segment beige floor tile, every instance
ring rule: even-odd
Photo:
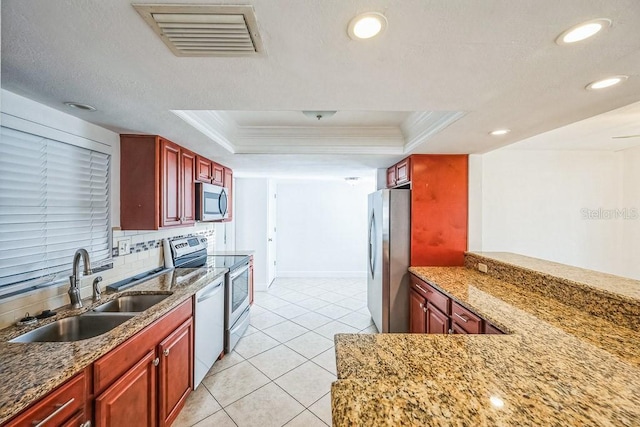
[[[321,300],[314,297],[307,297],[307,299],[302,300],[298,301],[294,301],[294,303],[300,306],[310,310],[315,310],[319,308],[331,304],[327,301]]]
[[[237,427],[233,421],[224,410],[222,410],[208,417],[194,426],[195,427]]]
[[[256,332],[256,333],[240,339],[234,349],[235,352],[246,359],[254,356],[263,352],[280,344],[278,341],[265,334],[262,332]]]
[[[317,296],[317,298],[323,300],[328,301],[332,303],[345,299],[346,297],[343,295],[332,292],[327,292],[325,293]]]
[[[303,406],[272,382],[264,387],[237,401],[225,408],[228,414],[239,427],[280,427],[295,417],[304,410]]]
[[[337,320],[348,325],[360,330],[364,329],[373,324],[371,317],[361,313],[353,312],[349,314],[338,319]]]
[[[248,336],[259,331],[258,329],[250,325],[249,325],[246,330],[244,334],[243,333],[243,337]]]
[[[306,410],[300,414],[284,426],[287,427],[324,427],[327,425],[308,410]]]
[[[313,404],[308,409],[319,418],[328,425],[332,425],[331,399],[331,393],[329,392],[320,399]]]
[[[206,376],[212,375],[244,361],[245,359],[234,351],[230,353],[225,355],[221,360],[217,360],[207,373]]]
[[[267,328],[287,320],[283,317],[269,311],[263,313],[255,316],[252,315],[250,321],[250,325],[260,330]]]
[[[260,300],[255,300],[255,304],[259,306],[268,310],[272,310],[276,308],[281,307],[290,303],[290,302],[279,298],[274,296],[267,296],[269,297],[264,297]]]
[[[371,334],[375,334],[379,333],[375,324],[373,324],[366,328],[365,328],[358,333]]]
[[[309,332],[285,343],[285,345],[304,356],[310,359],[318,355],[333,346],[333,341],[313,332]]]
[[[324,289],[318,286],[314,287],[310,287],[301,291],[301,293],[314,297],[316,297],[323,294],[327,292],[326,289]]]
[[[172,426],[177,427],[189,427],[217,412],[222,408],[209,392],[205,386],[201,384],[198,388],[189,395],[187,399],[184,407]]]
[[[279,377],[289,371],[306,362],[307,358],[283,345],[280,345],[276,347],[249,359],[249,362],[259,369],[263,373],[268,376],[272,380]]]
[[[251,316],[256,316],[267,312],[270,311],[256,304],[253,304],[251,307]]]
[[[359,310],[367,306],[366,302],[358,299],[350,298],[350,297],[336,302],[335,304],[349,309],[352,310]]]
[[[309,330],[295,323],[290,321],[286,321],[266,329],[265,328],[263,332],[280,342],[286,342],[303,334],[308,332]]]
[[[330,322],[333,319],[314,312],[310,312],[294,318],[290,320],[306,328],[311,330]]]
[[[331,318],[333,319],[337,319],[351,313],[353,310],[334,304],[328,305],[315,310],[315,312]]]
[[[358,333],[359,329],[354,328],[339,321],[333,321],[314,329],[314,332],[320,334],[329,339],[333,341],[334,339],[334,335],[340,333]]]
[[[203,383],[218,402],[224,407],[241,398],[270,382],[269,378],[248,362],[245,361],[218,373],[207,377],[203,381]]]
[[[331,347],[331,348],[320,354],[312,359],[311,360],[326,370],[334,375],[337,375],[336,360],[335,351],[335,347]]]
[[[296,317],[309,312],[310,311],[295,304],[290,304],[271,310],[276,314],[288,319]]]
[[[309,298],[311,296],[302,293],[296,290],[291,289],[291,292],[280,296],[278,297],[286,301],[293,302],[298,302]]]
[[[330,391],[331,383],[335,381],[336,377],[314,363],[310,362],[306,363],[287,373],[274,381],[278,385],[289,394],[306,407],[312,404]]]

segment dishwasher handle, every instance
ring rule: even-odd
[[[197,298],[197,303],[199,303],[211,298],[215,296],[222,289],[223,281],[219,281],[215,286],[209,288],[201,295]]]

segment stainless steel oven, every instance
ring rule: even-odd
[[[249,257],[239,265],[233,267],[227,275],[227,289],[228,295],[227,299],[226,316],[226,322],[227,327],[225,341],[225,352],[229,352],[233,349],[248,327],[250,319],[249,288]]]

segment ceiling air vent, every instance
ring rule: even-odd
[[[134,4],[133,6],[176,56],[239,56],[254,55],[262,51],[262,46],[257,29],[257,24],[254,11],[252,6],[191,5],[148,5]]]

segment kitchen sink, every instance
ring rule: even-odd
[[[133,317],[133,314],[113,314],[103,315],[90,313],[58,320],[19,336],[9,341],[13,343],[48,342],[70,342],[82,340],[98,336],[111,330]]]
[[[170,296],[170,294],[143,294],[139,295],[130,295],[122,296],[99,306],[92,310],[96,312],[117,312],[126,313],[141,312],[153,306]]]

